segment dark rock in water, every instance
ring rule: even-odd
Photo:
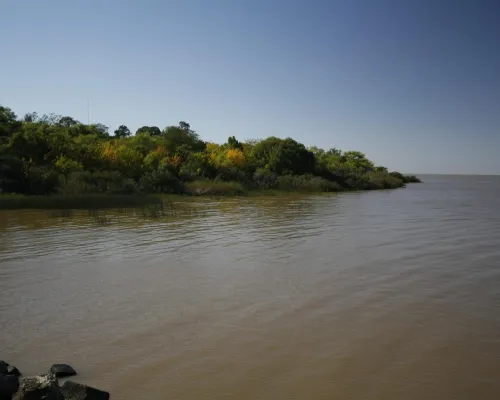
[[[19,376],[21,375],[20,371],[14,366],[10,365],[4,361],[0,360],[0,374],[10,375]]]
[[[62,400],[63,398],[55,374],[46,374],[48,375],[24,377],[20,379],[20,384],[17,393],[13,396],[12,400]]]
[[[63,377],[72,376],[77,374],[75,370],[70,366],[66,364],[55,364],[50,368],[50,372],[56,375],[56,377]]]
[[[20,371],[14,366],[10,365],[7,368],[8,373],[6,374],[8,375],[12,375],[17,377],[21,376],[21,375]]]
[[[61,387],[61,391],[64,396],[64,400],[108,400],[110,397],[109,393],[100,390],[81,384],[70,381],[66,381]]]
[[[17,376],[12,375],[0,374],[0,400],[10,400],[15,392],[16,393],[19,387],[19,380]]]

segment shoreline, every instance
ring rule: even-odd
[[[24,195],[20,194],[0,195],[0,210],[22,210],[79,209],[83,210],[102,209],[135,208],[154,206],[159,206],[166,201],[179,201],[197,198],[213,199],[237,197],[275,197],[295,195],[299,196],[306,195],[333,194],[400,189],[405,188],[407,184],[398,188],[387,188],[363,190],[357,189],[347,189],[336,191],[312,191],[269,189],[244,189],[235,191],[223,192],[208,190],[196,192],[153,194],[111,194],[69,195]]]

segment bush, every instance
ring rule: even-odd
[[[88,171],[74,172],[65,177],[60,176],[59,189],[59,193],[66,195],[99,194],[97,193],[108,194],[132,194],[138,192],[137,183],[132,179],[124,177],[117,171],[92,172]]]
[[[222,168],[221,168],[218,175],[216,176],[215,180],[218,181],[225,181],[227,182],[232,181],[236,181],[244,183],[248,181],[247,176],[244,171],[234,167],[224,167]]]
[[[180,180],[168,169],[161,169],[159,170],[154,170],[153,172],[144,174],[140,180],[139,186],[142,191],[152,193],[180,193],[184,191],[184,187]]]
[[[25,192],[28,194],[35,195],[55,192],[59,181],[59,176],[56,172],[52,170],[47,167],[32,167],[27,171],[25,185],[26,183]]]
[[[364,188],[368,190],[385,189],[389,189],[396,188],[404,186],[404,182],[400,179],[385,172],[369,172],[367,175],[368,179]]]
[[[394,171],[390,173],[390,175],[399,179],[405,183],[421,183],[421,180],[415,176],[411,175],[404,175],[396,171]]]
[[[408,175],[404,176],[404,182],[407,183],[421,183],[422,181],[420,179],[413,175]]]
[[[277,175],[268,169],[262,168],[258,168],[253,175],[253,181],[252,179],[253,186],[259,189],[270,189],[275,188],[277,179]]]
[[[185,191],[187,194],[198,195],[238,195],[244,193],[244,189],[242,185],[238,182],[231,182],[203,180],[197,180],[192,182],[186,183],[185,187]]]
[[[336,192],[342,190],[342,188],[338,183],[319,177],[311,175],[286,175],[277,177],[276,185],[279,190],[288,190],[304,192]]]

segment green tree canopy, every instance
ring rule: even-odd
[[[27,194],[129,193],[144,192],[182,192],[185,188],[199,180],[213,180],[219,184],[237,180],[239,186],[248,189],[314,190],[329,191],[348,189],[371,189],[401,187],[404,183],[418,181],[417,177],[408,177],[396,172],[389,173],[385,167],[377,166],[360,151],[344,151],[334,148],[327,150],[312,146],[308,149],[302,144],[290,138],[283,139],[274,136],[261,140],[248,140],[242,143],[232,134],[224,144],[205,143],[186,121],[180,121],[176,126],[168,126],[162,131],[156,126],[143,125],[133,137],[126,125],[120,125],[111,137],[107,125],[97,123],[88,125],[79,122],[71,117],[54,114],[39,115],[35,112],[29,113],[20,120],[9,107],[0,106],[0,185],[3,192],[13,192]]]
[[[282,139],[275,137],[270,137],[255,144],[252,150],[251,155],[257,166],[268,169],[278,174],[298,174],[313,173],[315,162],[314,154],[306,149],[304,145],[297,142],[290,138]]]
[[[131,135],[131,133],[128,127],[124,125],[120,125],[114,132],[114,136],[117,138],[127,137]]]
[[[158,127],[154,126],[143,126],[136,131],[136,135],[140,135],[159,136],[161,135],[161,131]]]

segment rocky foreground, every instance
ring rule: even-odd
[[[111,397],[109,393],[78,383],[70,381],[66,381],[60,386],[57,378],[73,376],[77,374],[75,370],[70,366],[65,364],[54,364],[46,374],[35,376],[28,376],[24,377],[16,367],[12,366],[5,362],[0,360],[0,400],[107,400]]]

